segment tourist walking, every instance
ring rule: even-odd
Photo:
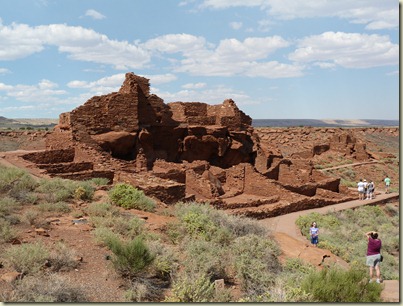
[[[389,193],[389,190],[391,182],[390,178],[387,176],[386,177],[384,180],[385,186],[385,193]]]
[[[357,185],[357,188],[359,196],[359,200],[364,200],[365,192],[364,184],[362,180],[361,178]]]
[[[373,282],[373,271],[375,268],[376,274],[376,282],[379,283],[381,282],[381,276],[380,267],[381,257],[380,250],[381,252],[382,243],[380,239],[378,237],[378,233],[374,231],[371,231],[366,233],[366,235],[368,239],[367,254],[366,259],[366,265],[369,266],[369,272],[370,278],[369,283]]]
[[[374,182],[372,181],[370,181],[367,186],[367,190],[366,199],[369,200],[374,198],[374,188],[375,190]]]
[[[317,247],[318,242],[318,238],[319,230],[316,222],[313,222],[311,225],[310,231],[311,241],[312,246]]]

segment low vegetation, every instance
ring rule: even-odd
[[[128,209],[132,208],[147,211],[153,211],[155,208],[155,202],[150,198],[146,196],[143,191],[139,190],[128,184],[117,184],[111,189],[110,194],[111,201],[115,204],[124,208]]]
[[[385,206],[364,206],[354,209],[350,209],[337,212],[333,212],[323,215],[316,213],[312,213],[298,218],[296,222],[302,233],[309,239],[309,228],[312,221],[316,221],[320,230],[319,242],[318,247],[327,249],[351,264],[365,265],[365,257],[367,246],[366,232],[374,230],[379,232],[379,237],[382,241],[382,253],[384,260],[381,265],[382,275],[383,279],[399,279],[399,261],[396,255],[400,252],[399,239],[399,207],[387,203]]]
[[[71,217],[84,216],[93,228],[91,232],[95,243],[105,248],[105,268],[114,270],[123,280],[125,294],[121,297],[128,302],[349,302],[378,302],[381,288],[379,284],[369,284],[362,264],[365,241],[360,233],[367,229],[388,233],[388,237],[384,237],[385,262],[382,269],[385,279],[398,279],[398,263],[393,254],[399,246],[398,233],[398,209],[390,204],[380,208],[374,207],[325,215],[312,215],[298,219],[298,224],[304,233],[313,219],[317,221],[321,230],[320,246],[328,248],[351,263],[351,270],[341,272],[334,266],[321,271],[297,259],[287,259],[284,264],[279,261],[280,249],[269,231],[254,220],[227,214],[208,205],[195,202],[178,203],[172,207],[173,221],[169,223],[158,233],[150,231],[145,225],[145,221],[126,210],[131,208],[154,211],[156,203],[142,192],[127,184],[119,184],[111,188],[107,197],[97,202],[92,201],[97,186],[107,183],[99,181],[76,182],[58,179],[34,181],[27,173],[8,168],[0,168],[0,261],[6,269],[21,272],[23,277],[13,283],[13,289],[0,293],[0,298],[7,302],[88,302],[88,288],[76,286],[66,275],[80,265],[74,249],[61,241],[51,243],[46,239],[14,245],[10,243],[21,235],[18,228],[42,227],[49,228],[48,218],[67,214]],[[342,279],[344,284],[336,286]]]

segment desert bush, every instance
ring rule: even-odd
[[[112,259],[112,262],[116,270],[122,275],[131,278],[137,275],[144,270],[154,261],[155,255],[150,252],[149,249],[141,237],[138,237],[134,239],[129,241],[125,241],[118,239],[112,239],[106,243],[107,245],[113,253],[114,255]]]
[[[230,277],[228,270],[232,265],[230,255],[231,253],[227,247],[218,244],[210,241],[206,241],[202,239],[195,240],[191,239],[183,242],[182,244],[184,249],[183,253],[186,255],[186,259],[183,261],[184,271],[190,275],[195,274],[202,274],[206,275],[211,279],[223,279],[228,280]]]
[[[34,274],[40,271],[40,270],[44,265],[46,261],[49,257],[49,253],[42,243],[36,242],[37,243],[24,244],[12,246],[5,251],[4,258],[15,270],[24,274]]]
[[[15,192],[24,190],[31,191],[35,188],[37,184],[35,180],[30,176],[28,172],[14,167],[10,167],[0,166],[0,192],[7,192],[11,190]]]
[[[44,195],[45,201],[51,202],[68,201],[74,197],[74,193],[77,187],[76,182],[70,180],[58,178],[51,179],[42,179],[39,185],[36,190]]]
[[[254,220],[245,217],[231,216],[222,211],[217,210],[207,204],[202,204],[195,202],[189,203],[177,203],[175,206],[175,214],[179,220],[179,224],[170,224],[168,229],[170,237],[175,241],[185,235],[189,235],[194,238],[200,237],[208,241],[215,241],[221,244],[226,245],[230,244],[236,237],[240,237],[245,235],[254,234],[260,236],[266,236],[267,232],[265,228],[259,224]]]
[[[63,202],[51,203],[47,202],[43,202],[38,205],[38,210],[42,212],[46,212],[63,213],[68,213],[72,210],[71,209],[67,203]]]
[[[214,283],[211,283],[209,277],[205,275],[201,274],[187,275],[189,274],[181,275],[173,282],[172,289],[172,295],[166,298],[165,302],[174,302],[195,303],[200,302],[204,303],[208,302],[212,302],[214,298]]]
[[[90,181],[82,181],[80,182],[76,182],[76,188],[74,191],[74,198],[81,200],[91,200],[93,197],[95,190],[94,184]]]
[[[95,216],[90,219],[92,224],[97,228],[108,228],[114,233],[118,234],[122,237],[124,237],[128,239],[132,239],[140,235],[145,234],[144,225],[145,221],[135,216],[131,216],[131,218],[124,217],[120,216],[109,216],[101,217]]]
[[[5,197],[0,199],[0,217],[8,216],[9,215],[16,210],[21,207],[21,204],[18,202],[13,198],[7,196]]]
[[[23,221],[30,225],[35,225],[42,224],[44,220],[44,216],[38,210],[34,208],[32,208],[25,211],[22,216]]]
[[[22,280],[18,281],[12,293],[0,293],[1,300],[5,302],[38,302],[43,303],[48,302],[59,303],[64,302],[79,303],[88,302],[88,300],[80,287],[72,285],[70,280],[62,276],[54,274],[44,275],[40,277],[36,276],[25,276]]]
[[[160,285],[155,283],[152,279],[144,278],[139,276],[130,282],[129,289],[125,291],[124,297],[126,301],[131,302],[153,302],[160,301],[163,297],[164,292]]]
[[[103,227],[96,227],[94,231],[93,231],[95,239],[96,242],[101,245],[107,246],[112,243],[110,242],[113,240],[118,240],[120,237],[109,228]]]
[[[376,302],[380,302],[380,294],[382,289],[380,285],[376,283],[368,283],[367,273],[366,269],[360,269],[353,267],[348,270],[344,270],[334,267],[329,269],[328,268],[318,271],[314,271],[307,276],[301,283],[301,289],[312,295],[313,301],[318,302],[330,302],[335,303],[340,302],[345,303]]]
[[[146,196],[143,191],[139,190],[128,184],[117,184],[110,190],[109,195],[113,203],[124,208],[128,209],[132,208],[147,211],[154,211],[155,207],[155,202],[150,198]]]
[[[86,209],[86,213],[91,217],[96,216],[102,217],[119,215],[119,209],[109,203],[101,202],[103,203],[90,203]]]
[[[10,222],[4,219],[0,218],[0,243],[6,242],[10,242],[18,237],[19,233],[11,224]]]
[[[76,259],[76,252],[61,242],[57,242],[51,249],[49,259],[52,271],[68,271],[77,267],[79,262]]]
[[[90,182],[96,186],[101,186],[108,185],[109,183],[109,179],[105,178],[93,178],[89,180]]]
[[[155,254],[155,258],[151,266],[151,268],[154,272],[157,277],[165,280],[167,279],[171,279],[179,267],[179,262],[178,255],[173,248],[168,245],[163,244],[157,240],[149,242],[149,247],[152,254]]]
[[[277,245],[274,241],[262,238],[256,235],[248,235],[236,239],[231,247],[233,254],[235,257],[234,261],[237,277],[240,281],[242,289],[249,295],[260,295],[265,293],[274,282],[275,276],[277,274],[281,271],[281,267],[277,257],[281,253]]]

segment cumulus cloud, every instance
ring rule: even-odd
[[[391,42],[388,36],[362,34],[356,33],[332,32],[326,32],[319,35],[315,35],[304,38],[299,41],[297,49],[289,55],[290,59],[297,62],[307,63],[311,62],[324,64],[325,63],[333,64],[348,68],[365,68],[389,65],[398,65],[399,61],[399,46]]]
[[[26,57],[34,53],[41,52],[47,44],[58,47],[59,52],[67,53],[70,59],[112,65],[117,69],[121,69],[138,68],[143,67],[150,62],[150,55],[148,51],[134,44],[124,41],[111,40],[107,36],[79,26],[68,26],[64,24],[56,24],[44,25],[33,27],[23,24],[13,23],[9,26],[0,25],[0,60],[13,60]]]
[[[282,48],[288,47],[290,43],[278,36],[270,37],[249,37],[242,41],[235,39],[227,39],[221,40],[216,48],[212,48],[207,46],[202,46],[198,49],[188,50],[183,52],[183,58],[175,69],[175,71],[189,73],[193,75],[210,76],[228,76],[241,75],[253,77],[280,78],[301,76],[303,67],[291,64],[283,64],[276,61],[272,61],[268,60],[269,55]]]
[[[187,89],[199,89],[203,88],[208,84],[201,82],[197,83],[188,83],[183,85],[182,88]]]
[[[186,102],[194,101],[195,102],[204,102],[210,104],[217,104],[221,103],[226,99],[232,98],[238,105],[254,104],[259,103],[244,92],[240,90],[236,90],[232,88],[220,85],[211,88],[207,88],[202,90],[190,89],[186,89],[175,92],[171,92],[159,91],[158,89],[154,89],[153,93],[157,94],[159,97],[163,98],[166,103],[179,101]]]
[[[57,96],[65,95],[67,92],[64,90],[57,89],[59,85],[46,79],[42,79],[38,84],[34,85],[26,85],[22,84],[12,85],[8,85],[0,82],[0,91],[5,92],[5,96],[23,102],[39,102],[52,101]]]
[[[90,9],[86,11],[85,16],[88,16],[94,19],[99,20],[106,18],[107,17],[97,11],[93,9]]]
[[[311,18],[316,17],[336,17],[346,19],[353,23],[357,23],[366,24],[366,28],[373,30],[398,28],[399,24],[399,2],[389,0],[385,1],[371,0],[339,0],[337,1],[331,0],[251,0],[247,1],[239,0],[204,0],[200,6],[201,8],[224,9],[232,7],[257,7],[268,12],[269,16],[279,19]]]
[[[125,78],[125,72],[120,74],[116,74],[106,77],[90,82],[86,81],[74,80],[67,83],[68,88],[86,89],[93,94],[95,93],[99,95],[107,94],[111,92],[115,92],[119,90]],[[144,77],[149,78],[153,84],[161,84],[171,82],[176,80],[176,76],[172,74],[162,74],[158,75],[144,75]]]
[[[160,36],[156,38],[149,40],[142,45],[143,46],[148,49],[156,51],[168,53],[172,53],[181,52],[186,53],[204,48],[206,42],[203,37],[186,34],[171,34]]]

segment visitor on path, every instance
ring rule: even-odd
[[[313,222],[311,225],[310,231],[311,241],[312,246],[317,247],[318,242],[318,238],[319,230],[316,222]]]
[[[367,186],[367,190],[366,199],[369,200],[374,198],[374,187],[375,189],[374,182],[372,181],[370,181]]]
[[[366,265],[369,266],[369,272],[370,278],[369,283],[373,282],[373,271],[375,267],[376,275],[376,282],[379,283],[381,282],[381,278],[380,265],[381,257],[380,250],[381,252],[382,243],[380,239],[378,239],[378,233],[374,231],[371,231],[366,233],[366,235],[368,239],[367,254],[366,259]]]
[[[358,188],[359,200],[364,200],[365,192],[364,184],[361,178],[357,185]]]
[[[368,183],[366,179],[363,180],[364,188],[364,199],[365,199],[367,192]]]
[[[385,179],[384,178],[385,187],[386,191],[385,189],[385,193],[389,193],[389,190],[391,181],[389,177],[387,175]]]

